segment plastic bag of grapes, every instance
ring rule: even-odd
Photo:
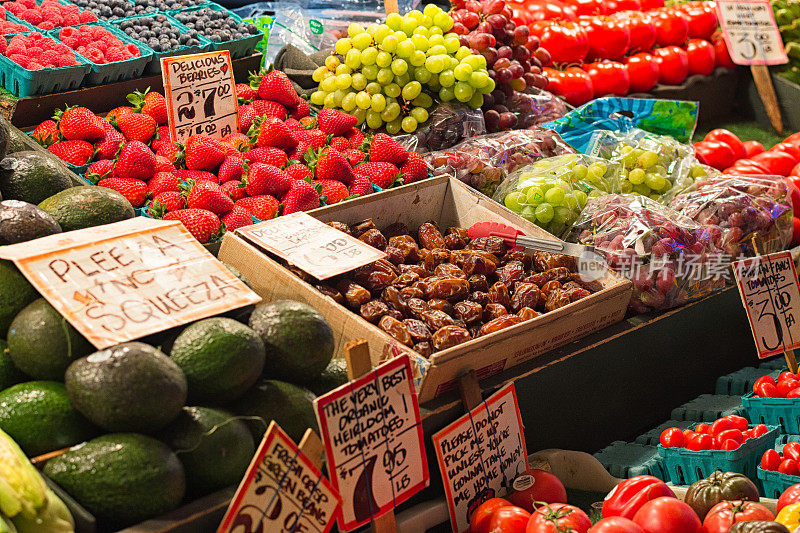
[[[492,198],[503,205],[558,237],[567,232],[585,205],[589,196],[598,196],[611,192],[621,170],[620,164],[581,154],[567,154],[541,160],[519,168],[510,174],[498,188]]]
[[[703,297],[724,287],[729,273],[730,257],[724,253],[724,231],[718,226],[700,224],[684,215],[645,196],[611,194],[589,199],[569,235],[568,240],[594,246],[596,251],[603,255],[609,267],[633,282],[634,290],[630,306],[636,313],[672,308]]]
[[[514,128],[524,129],[560,118],[566,114],[568,110],[564,101],[547,91],[533,87],[522,93],[516,92],[506,100],[506,107],[518,118]]]
[[[467,139],[486,134],[486,128],[483,113],[480,109],[473,109],[468,106],[448,103],[440,103],[430,114],[428,122],[412,134],[399,135],[395,137],[407,150],[423,154],[428,152],[447,149]]]
[[[717,174],[713,177],[699,179],[686,191],[675,196],[671,201],[671,207],[701,224],[719,226],[724,233],[718,236],[726,254],[735,259],[757,255],[752,246],[752,239],[757,236],[761,241],[762,255],[783,250],[790,244],[792,236],[792,200],[785,180],[777,176],[741,176]]]

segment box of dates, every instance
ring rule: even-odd
[[[320,280],[266,250],[270,247],[255,238],[259,224],[225,235],[218,258],[241,270],[265,301],[288,299],[303,301],[318,309],[330,323],[336,338],[336,356],[342,356],[345,343],[361,337],[369,342],[373,365],[405,352],[415,361],[421,403],[454,389],[462,372],[474,369],[480,379],[505,370],[623,319],[631,296],[631,283],[596,263],[581,275],[575,257],[508,247],[502,238],[491,236],[470,239],[468,229],[478,222],[500,222],[535,237],[554,240],[553,236],[455,179],[442,176],[308,212],[310,216],[368,245],[380,258],[367,254],[368,264]],[[314,264],[313,253],[300,254]]]

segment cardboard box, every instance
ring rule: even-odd
[[[480,379],[517,365],[547,351],[615,323],[623,319],[631,294],[631,283],[608,270],[599,281],[605,288],[595,294],[529,321],[433,354],[429,360],[396,342],[382,330],[317,291],[242,237],[228,233],[224,239],[218,257],[239,269],[251,282],[255,291],[267,301],[290,299],[306,302],[319,310],[329,322],[336,338],[336,356],[342,357],[345,342],[362,337],[368,341],[373,364],[407,351],[417,366],[420,402],[425,402],[455,388],[457,376],[474,369]],[[351,201],[314,210],[308,213],[325,222],[336,220],[352,224],[371,217],[380,229],[398,221],[414,228],[429,220],[434,220],[442,227],[455,226],[468,227],[480,221],[502,221],[520,229],[529,235],[546,238],[553,238],[550,234],[454,179],[442,176]]]

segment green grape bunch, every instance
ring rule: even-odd
[[[349,24],[347,35],[336,42],[332,55],[326,58],[325,64],[315,70],[312,77],[319,85],[310,98],[312,104],[342,110],[357,117],[359,126],[364,123],[372,130],[385,128],[389,134],[412,133],[429,119],[429,111],[436,101],[446,102],[456,100],[477,109],[483,105],[483,95],[491,93],[495,88],[495,83],[490,77],[486,68],[486,59],[460,43],[459,36],[451,31],[454,23],[449,14],[434,4],[428,4],[422,11],[414,10],[403,16],[393,12],[387,16],[385,24],[370,24],[365,28],[357,23]]]

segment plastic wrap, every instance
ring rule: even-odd
[[[486,134],[486,127],[482,111],[463,105],[447,103],[441,103],[430,113],[428,121],[418,130],[412,134],[399,135],[395,137],[407,150],[414,151],[423,154],[428,152],[447,149],[467,139]]]
[[[531,86],[532,92],[516,92],[507,101],[506,106],[518,119],[517,128],[524,129],[558,119],[566,114],[568,109],[564,101],[551,93]]]
[[[540,159],[575,152],[572,148],[563,141],[558,134],[543,128],[535,127],[530,129],[495,133],[469,139],[445,151],[431,152],[423,156],[432,168],[434,175],[448,174],[456,178],[487,195],[492,196],[501,182],[507,177],[508,173],[523,165],[529,164]]]
[[[590,199],[570,232],[569,240],[594,246],[596,252],[603,256],[610,267],[633,282],[634,290],[630,306],[636,313],[675,307],[705,296],[725,286],[729,273],[730,257],[723,253],[726,245],[723,228],[713,225],[702,225],[664,205],[642,196],[612,194]]]

